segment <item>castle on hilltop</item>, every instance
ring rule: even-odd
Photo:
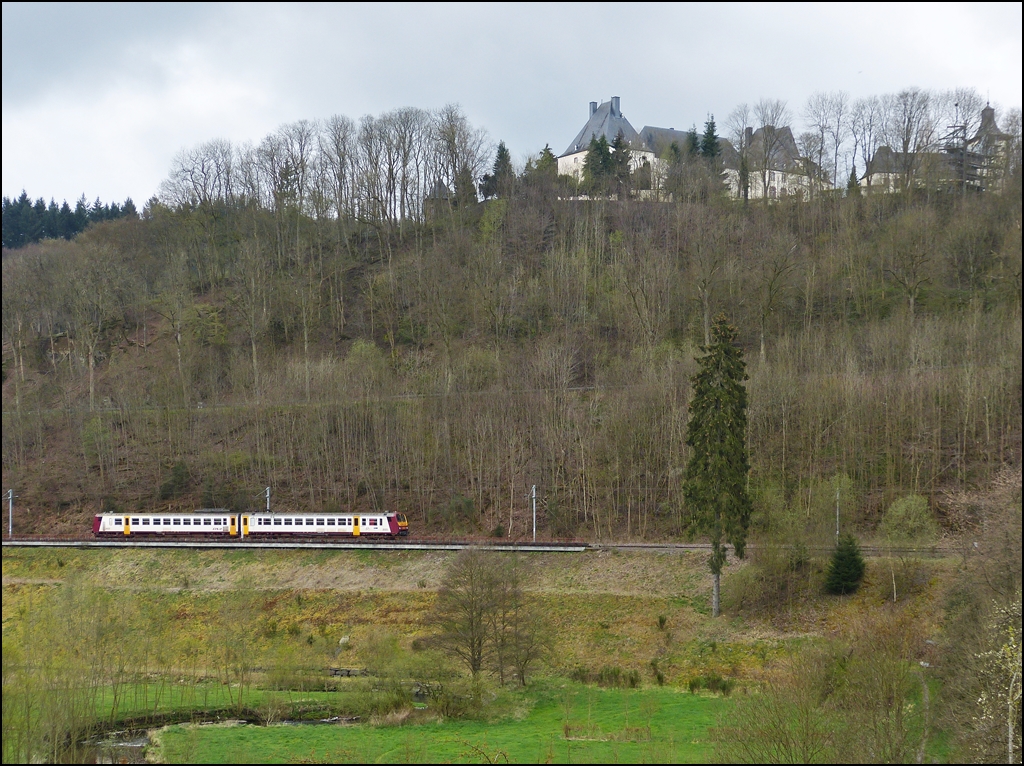
[[[973,137],[952,133],[927,152],[900,153],[887,146],[880,146],[857,181],[865,189],[871,191],[894,191],[912,186],[941,186],[980,190],[999,187],[999,170],[1012,138],[997,127],[994,109],[987,105],[982,112],[980,128]],[[811,158],[802,155],[791,127],[766,125],[758,128],[746,127],[736,146],[726,138],[718,138],[721,177],[729,193],[736,198],[758,199],[810,194],[814,189],[825,190],[842,186],[843,179],[829,178]],[[679,150],[695,144],[699,138],[690,131],[646,126],[637,131],[622,112],[620,96],[614,96],[607,102],[590,101],[587,121],[557,160],[558,174],[581,181],[591,141],[603,139],[610,147],[620,134],[630,148],[630,171],[649,170],[650,189],[640,192],[656,199],[661,198],[673,145]]]

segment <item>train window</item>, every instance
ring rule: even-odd
[[[375,519],[370,519],[369,521],[369,525],[374,526],[378,525],[377,524],[377,520]]]
[[[284,520],[284,524],[287,525],[292,525],[292,519],[288,518],[287,518],[285,519]]]
[[[324,523],[325,523],[323,518],[317,518],[316,520],[316,524],[319,525],[324,525]]]
[[[150,519],[148,518],[142,518],[141,522],[143,526],[144,525],[149,525],[150,523]]]
[[[191,525],[191,519],[189,518],[185,518],[183,519],[182,520],[182,524],[185,525]]]
[[[132,517],[131,522],[133,525],[138,525],[140,522],[139,518],[133,518]]]
[[[174,518],[173,521],[173,525],[181,525],[182,522],[180,518]]]
[[[276,518],[273,520],[273,524],[276,525],[281,525],[282,521],[280,520],[282,519]]]
[[[124,524],[124,522],[122,518],[115,518],[114,521],[115,525],[119,525],[119,526]]]
[[[171,519],[169,518],[164,518],[164,522],[163,520],[164,525],[171,525]]]
[[[305,524],[311,526],[315,523],[313,518],[306,518],[305,520]]]
[[[335,518],[327,518],[326,520],[326,524],[332,526],[334,526],[336,521]]]
[[[211,525],[211,519],[209,518],[204,518],[203,521],[203,525],[207,526]]]

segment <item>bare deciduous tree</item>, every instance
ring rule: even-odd
[[[771,171],[780,168],[784,146],[782,139],[782,128],[787,127],[792,118],[786,102],[779,99],[762,98],[753,106],[753,115],[761,134],[761,141],[753,161],[760,174],[763,193],[767,196]]]
[[[935,137],[935,124],[932,112],[932,100],[929,92],[918,88],[910,88],[882,98],[883,119],[882,124],[882,139],[895,153],[895,160],[900,177],[901,190],[908,191],[915,183],[925,157],[924,152],[932,147]]]
[[[882,133],[882,122],[883,114],[881,101],[875,95],[867,98],[859,99],[854,103],[850,124],[854,142],[852,156],[855,164],[859,148],[862,162],[866,174],[877,149],[880,144]],[[866,179],[870,187],[871,177],[869,173]]]

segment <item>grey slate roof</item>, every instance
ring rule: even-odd
[[[799,150],[792,132],[788,126],[778,128],[767,126],[753,131],[749,149],[753,156],[758,156],[765,151],[765,146],[771,143],[770,138],[765,134],[771,131],[775,131],[775,142],[770,165],[772,170],[787,172],[802,172],[803,168]]]
[[[567,156],[587,149],[592,138],[604,136],[610,145],[620,132],[629,143],[637,147],[640,143],[640,137],[618,108],[619,98],[614,96],[611,101],[602,103],[590,117],[586,124],[566,150],[559,156]]]
[[[643,145],[658,157],[662,157],[672,144],[674,142],[678,144],[680,150],[685,151],[689,140],[690,132],[649,126],[644,126],[641,130],[639,136]]]
[[[880,173],[895,174],[901,172],[901,167],[907,166],[907,159],[905,153],[893,151],[889,146],[884,145],[878,148],[867,164],[867,166],[863,177]]]

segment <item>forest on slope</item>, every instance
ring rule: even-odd
[[[715,172],[682,173],[675,201],[568,198],[547,152],[517,174],[495,164],[488,200],[478,201],[473,180],[490,167],[485,137],[452,108],[425,122],[418,110],[403,110],[356,126],[344,118],[287,126],[254,148],[212,142],[180,155],[161,193],[136,217],[97,223],[70,241],[48,240],[3,254],[3,483],[19,496],[14,531],[82,532],[97,509],[259,507],[267,485],[277,509],[403,509],[417,529],[522,536],[531,522],[527,492],[537,485],[540,534],[601,539],[657,538],[687,534],[688,517],[681,493],[690,379],[712,318],[722,311],[737,328],[748,363],[750,482],[758,529],[784,524],[811,543],[831,541],[837,492],[845,521],[869,535],[892,500],[921,493],[949,530],[959,523],[945,497],[985,485],[1021,458],[1021,189],[1019,156],[1000,193],[919,189],[893,194],[828,193],[747,203],[725,198]]]

